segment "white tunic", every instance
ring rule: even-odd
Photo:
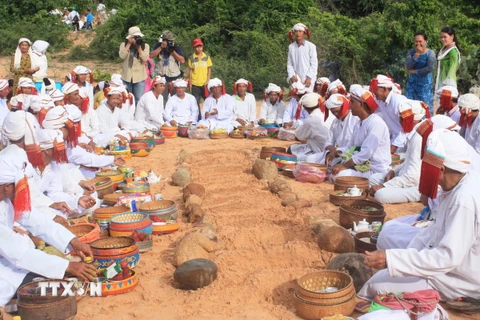
[[[237,117],[238,118],[242,119],[248,123],[256,121],[256,103],[255,96],[252,94],[247,92],[245,97],[243,101],[238,95],[233,95],[234,102],[232,120],[232,126],[237,127],[243,125],[236,121]]]
[[[302,107],[299,119],[295,119],[296,112],[298,107],[298,102],[293,96],[289,102],[289,103],[284,112],[283,117],[283,123],[294,122],[298,122],[298,126],[293,126],[297,127],[302,124],[304,119],[306,119],[309,115],[307,111]]]
[[[345,153],[351,146],[360,146],[361,150],[354,154],[352,158],[355,164],[362,164],[369,160],[370,162],[370,170],[372,173],[387,172],[390,166],[391,160],[389,133],[388,128],[384,121],[374,113],[364,120],[357,122],[354,128],[353,134],[348,144],[344,147],[338,149]]]
[[[262,102],[260,117],[260,119],[263,119],[269,123],[274,123],[280,126],[283,122],[283,117],[285,110],[285,106],[284,102],[277,99],[276,103],[273,105],[271,104],[270,99],[267,98],[267,100]]]
[[[115,107],[112,112],[106,101],[97,108],[97,113],[99,121],[99,127],[100,133],[105,134],[113,134],[112,137],[117,134],[120,134],[129,140],[128,130],[121,130],[121,124],[126,125],[130,122],[126,113],[122,111],[123,107],[121,108]]]
[[[0,307],[4,307],[14,295],[17,289],[28,272],[37,273],[47,278],[62,279],[70,261],[53,255],[49,255],[42,251],[36,250],[34,245],[28,236],[21,235],[13,231],[14,215],[13,205],[9,199],[0,202]],[[40,213],[33,207],[31,213],[26,213],[16,222],[29,231],[35,236],[39,237],[56,248],[61,252],[65,252],[70,242],[75,236],[65,228]]]
[[[377,112],[382,112],[382,117],[386,124],[389,130],[390,134],[391,143],[396,146],[400,148],[405,146],[405,136],[402,132],[402,128],[400,122],[400,115],[399,108],[400,104],[408,100],[405,96],[398,94],[394,93],[392,90],[387,97],[384,103],[378,103],[379,107]]]
[[[228,94],[221,95],[217,100],[211,95],[205,99],[202,114],[202,120],[209,123],[210,130],[221,128],[227,130],[227,132],[232,132],[233,128],[231,121],[233,112],[234,101],[233,97]],[[214,111],[214,109],[217,109],[218,113],[205,119],[205,113]]]
[[[82,165],[86,167],[96,168],[100,168],[109,166],[113,164],[114,160],[114,156],[102,155],[97,155],[93,153],[88,152],[84,149],[78,146],[72,149],[67,147],[67,156],[70,163],[77,165]]]
[[[143,94],[138,103],[135,114],[135,121],[143,124],[146,128],[151,129],[157,129],[162,126],[165,122],[163,118],[164,108],[164,102],[163,97],[160,93],[157,98],[153,92],[154,91],[150,91],[144,94]]]
[[[84,85],[78,85],[80,90],[89,98],[89,109],[93,109],[94,107],[94,89],[92,85],[87,81],[86,81],[82,84]]]
[[[93,107],[89,107],[88,111],[84,115],[82,112],[81,121],[81,125],[82,133],[83,133],[87,136],[92,139],[97,135],[98,135],[100,131],[99,128],[99,121],[98,116],[96,111]]]
[[[329,131],[329,135],[326,146],[333,146],[339,148],[347,146],[347,145],[351,138],[355,125],[361,120],[357,116],[353,116],[351,112],[343,119],[343,121],[336,118],[333,121]]]
[[[317,108],[306,118],[303,124],[298,127],[295,131],[295,135],[297,139],[302,141],[306,139],[306,148],[304,153],[308,153],[310,151],[313,153],[323,153],[325,149],[327,138],[328,140],[328,130],[324,124],[324,114]],[[302,145],[292,145],[291,147],[292,153],[294,153],[294,149],[298,150],[298,146]]]
[[[171,121],[174,120],[179,124],[184,125],[188,122],[196,123],[198,119],[199,110],[197,102],[194,96],[190,94],[186,93],[183,99],[180,99],[176,94],[170,97],[167,102],[165,107],[164,116],[165,121],[171,124]]]
[[[461,297],[470,297],[480,299],[480,278],[478,274],[478,267],[480,263],[480,200],[478,195],[480,176],[477,172],[471,171],[451,190],[440,195],[439,204],[435,221],[432,225],[418,233],[410,243],[408,249],[394,249],[386,251],[386,255],[389,275],[393,277],[400,277],[415,276],[427,279],[434,288],[439,291],[443,298],[454,299]]]
[[[477,116],[473,122],[471,127],[467,127],[465,131],[465,140],[474,148],[477,153],[480,153],[480,120],[478,116]]]
[[[295,75],[299,77],[302,83],[304,83],[307,77],[311,79],[311,86],[306,89],[311,89],[308,91],[313,91],[314,84],[317,77],[318,66],[318,62],[316,46],[308,40],[304,40],[304,42],[299,46],[296,41],[289,45],[288,52],[287,69],[288,79]]]

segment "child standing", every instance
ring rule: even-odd
[[[198,38],[193,40],[192,45],[194,49],[194,53],[188,59],[188,64],[190,69],[189,84],[189,88],[192,94],[196,98],[199,109],[199,121],[201,116],[200,107],[200,100],[201,96],[205,100],[207,96],[205,93],[204,86],[209,82],[211,75],[211,71],[212,63],[211,59],[209,55],[203,52],[203,43],[201,39]]]
[[[94,18],[93,14],[92,14],[90,9],[87,9],[86,12],[86,30],[92,30],[92,27]]]

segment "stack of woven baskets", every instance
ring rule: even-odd
[[[294,301],[295,307],[299,315],[305,319],[319,319],[337,314],[348,316],[352,314],[354,310],[356,299],[356,295],[354,285],[351,276],[345,273],[337,271],[320,271],[305,275],[297,280],[296,287],[294,293]]]
[[[175,202],[170,200],[158,200],[142,204],[139,206],[139,210],[144,213],[148,214],[149,217],[153,224],[153,234],[158,234],[156,235],[171,233],[177,231],[179,226],[177,222],[178,214],[178,210]]]
[[[108,238],[99,239],[91,243],[90,243],[94,256],[94,265],[99,269],[104,269],[109,267],[112,263],[116,262],[120,263],[124,259],[127,261],[130,268],[134,268],[140,260],[139,249],[134,239],[130,237],[106,237]]]

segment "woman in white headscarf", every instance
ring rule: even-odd
[[[31,41],[26,38],[20,38],[15,53],[12,57],[11,61],[10,70],[14,75],[14,79],[13,92],[17,92],[16,91],[20,77],[27,77],[31,79],[33,74],[41,69],[38,67],[34,67],[32,63],[31,56],[32,52],[31,47]]]
[[[36,88],[40,93],[43,83],[43,79],[47,77],[48,61],[47,62],[46,52],[50,44],[48,42],[41,40],[36,40],[32,46],[32,53],[30,54],[32,65],[33,67],[37,67],[40,69],[32,75],[33,79],[36,83]]]

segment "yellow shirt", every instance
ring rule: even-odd
[[[212,62],[209,55],[206,55],[203,51],[201,57],[198,57],[195,53],[188,58],[188,64],[192,71],[191,77],[191,81],[192,85],[198,86],[202,86],[206,83],[208,74],[208,68],[211,68]]]
[[[105,100],[104,92],[101,90],[97,92],[94,97],[94,110],[96,110],[99,106],[103,100]]]

